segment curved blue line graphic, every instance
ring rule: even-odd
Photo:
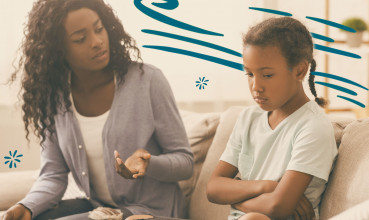
[[[311,72],[312,75],[315,75],[329,78],[341,81],[349,84],[354,85],[358,87],[362,88],[366,90],[369,90],[369,89],[353,81],[346,78],[331,74],[320,72]]]
[[[177,48],[168,47],[164,46],[144,45],[142,46],[145,48],[147,48],[159,50],[168,52],[180,54],[205,60],[232,68],[242,71],[244,71],[243,65],[242,64],[227,60],[226,60],[216,57],[203,54],[185,50]]]
[[[311,20],[319,22],[327,25],[341,29],[347,31],[355,33],[357,31],[349,27],[338,23],[323,19],[319,18],[312,17],[308,16],[306,16],[306,18]]]
[[[329,37],[328,37],[318,34],[311,32],[310,32],[312,37],[318,39],[323,40],[329,42],[334,42],[334,39],[333,39]]]
[[[178,0],[162,0],[166,2],[162,3],[157,3],[153,2],[152,5],[153,5],[160,8],[168,10],[172,10],[178,7],[179,5],[179,4]]]
[[[314,47],[315,49],[324,51],[337,54],[345,56],[354,58],[358,59],[362,59],[360,58],[362,57],[356,54],[341,50],[317,44],[314,44]]]
[[[187,37],[179,35],[172,34],[170,33],[152,30],[146,29],[142,29],[141,31],[145,33],[161,36],[162,36],[175,39],[187,42],[192,43],[210,48],[227,53],[233,55],[240,57],[242,57],[242,54],[233,50],[218,45],[203,41],[192,38]]]
[[[251,7],[249,7],[249,9],[261,11],[269,13],[281,15],[286,16],[292,16],[292,14],[291,13],[275,10],[263,8]]]
[[[314,82],[317,84],[319,84],[333,89],[341,91],[347,93],[351,95],[355,95],[356,97],[357,93],[349,89],[333,84],[317,81]]]
[[[338,95],[336,96],[343,99],[344,99],[353,103],[363,108],[365,108],[365,105],[362,103],[355,100],[351,99],[350,98]]]
[[[156,20],[167,24],[175,27],[194,32],[202,34],[212,35],[219,36],[225,36],[222,34],[210,31],[182,22],[169,17],[153,10],[149,8],[142,4],[142,0],[134,0],[134,4],[138,10],[150,17]]]

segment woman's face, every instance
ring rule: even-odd
[[[64,26],[66,33],[65,40],[66,52],[66,56],[65,58],[74,72],[78,72],[82,71],[84,72],[99,71],[103,69],[108,65],[110,57],[109,44],[109,39],[108,34],[101,20],[96,12],[87,8],[82,8],[77,10],[69,12],[64,22]]]
[[[285,58],[278,47],[270,46],[264,47],[249,45],[247,45],[244,49],[243,57],[244,65],[248,78],[250,92],[257,104],[265,111],[272,111],[276,109],[282,109],[292,104],[298,95],[299,87],[304,76],[303,73],[301,77],[298,73],[300,70],[296,67],[290,70],[288,66]]]

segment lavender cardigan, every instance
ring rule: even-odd
[[[123,82],[116,85],[114,98],[107,121],[104,126],[102,135],[104,154],[104,162],[108,188],[113,201],[121,207],[127,208],[134,214],[151,214],[159,216],[185,217],[184,200],[177,181],[189,178],[193,171],[193,156],[191,152],[184,127],[168,82],[160,70],[150,65],[144,64],[144,74],[141,74],[137,64],[132,64]],[[41,154],[41,168],[40,175],[30,191],[24,199],[19,202],[31,210],[34,217],[57,204],[61,199],[66,189],[68,182],[67,175],[71,171],[77,184],[85,193],[94,207],[103,205],[96,199],[94,192],[90,187],[86,153],[84,149],[84,143],[78,123],[73,113],[60,110],[55,117],[55,126],[56,132],[53,136],[48,135],[43,144],[44,149]],[[139,148],[144,148],[152,154],[146,175],[143,179],[135,180],[126,180],[114,171],[114,150],[118,150],[123,161]]]

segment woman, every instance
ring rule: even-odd
[[[30,126],[41,140],[42,151],[40,175],[32,189],[24,199],[9,209],[3,219],[46,219],[67,216],[72,220],[74,214],[82,213],[76,217],[87,216],[89,211],[99,206],[105,206],[122,209],[125,218],[132,214],[148,214],[175,217],[185,217],[183,197],[176,181],[191,177],[193,168],[193,158],[186,135],[172,92],[166,79],[159,69],[130,59],[134,56],[141,61],[140,53],[133,40],[125,31],[110,7],[101,0],[38,0],[30,12],[23,49],[24,54],[19,67],[24,66],[24,74],[22,83],[24,120],[28,138]],[[85,193],[87,198],[60,202],[68,183],[66,178],[71,170],[76,183]],[[14,81],[17,72],[11,77]]]

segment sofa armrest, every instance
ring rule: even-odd
[[[4,211],[6,210],[24,198],[31,188],[37,177],[38,170],[29,170],[27,171],[3,172],[0,173],[0,179],[3,181],[0,181],[0,211]]]
[[[353,207],[352,207],[345,211],[329,219],[332,220],[365,220],[369,219],[369,200],[367,200]]]
[[[215,134],[214,139],[209,149],[200,173],[199,178],[197,182],[191,198],[190,204],[189,215],[190,219],[204,219],[219,220],[226,219],[229,214],[230,209],[230,205],[220,205],[209,202],[206,195],[206,186],[211,176],[213,171],[218,163],[219,159],[225,148],[238,116],[245,107],[237,107],[235,106],[230,108],[221,114],[220,121]]]
[[[179,181],[179,185],[185,197],[186,201],[186,206],[188,206],[190,201],[191,196],[197,182],[201,169],[209,148],[211,144],[217,127],[219,123],[220,115],[222,113],[197,113],[188,111],[180,110],[181,117],[183,121],[194,158],[194,172],[192,177],[186,180]]]

